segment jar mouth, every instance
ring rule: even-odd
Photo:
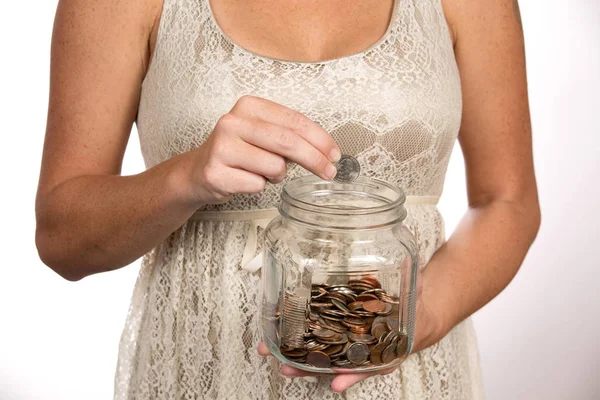
[[[283,202],[279,210],[292,217],[299,212],[304,216],[314,213],[320,215],[324,218],[332,218],[339,220],[343,218],[347,220],[346,227],[350,220],[368,219],[379,224],[395,223],[403,221],[406,216],[406,210],[403,206],[407,197],[401,189],[386,182],[361,176],[351,183],[344,183],[323,180],[314,175],[307,175],[290,181],[284,185],[281,196]],[[300,220],[312,220],[313,218],[304,218]]]

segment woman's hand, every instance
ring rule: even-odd
[[[423,277],[420,271],[417,278],[418,290],[417,294],[415,342],[411,354],[415,353],[428,347],[434,344],[443,338],[447,332],[442,322],[427,306],[423,292]],[[331,384],[332,390],[336,392],[342,392],[357,383],[369,377],[376,375],[385,375],[393,372],[398,367],[395,367],[376,372],[362,373],[344,372],[336,375]],[[300,370],[285,364],[281,368],[282,374],[288,377],[295,377],[318,376],[321,374]],[[265,343],[261,342],[258,347],[258,353],[262,356],[272,356]]]
[[[244,95],[235,105],[230,112],[219,119],[213,131],[204,144],[185,155],[188,193],[193,201],[202,204],[224,203],[235,193],[258,193],[265,189],[266,182],[280,183],[287,175],[286,160],[294,162],[324,179],[332,179],[337,172],[333,165],[341,156],[340,150],[330,135],[317,124],[302,114],[278,104],[264,99]]]

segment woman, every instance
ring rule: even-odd
[[[37,203],[37,244],[41,259],[64,278],[75,282],[88,275],[118,269],[145,255],[121,342],[115,386],[115,399],[380,399],[481,399],[482,395],[476,344],[469,316],[497,295],[512,280],[537,232],[540,218],[533,167],[522,33],[516,0],[381,0],[347,1],[199,0],[59,0],[53,39],[49,115]],[[257,297],[259,274],[245,270],[241,260],[252,223],[232,211],[275,208],[283,182],[308,172],[330,180],[341,153],[357,156],[366,176],[383,179],[401,187],[411,196],[439,197],[451,150],[457,136],[463,151],[467,171],[469,210],[447,242],[435,203],[410,205],[407,223],[418,239],[423,269],[417,315],[416,349],[400,368],[380,374],[344,374],[336,377],[298,378],[305,373],[280,366],[260,342]],[[135,176],[118,176],[132,123],[136,122],[147,170]],[[220,211],[217,218],[204,218],[206,211]]]

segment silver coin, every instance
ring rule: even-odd
[[[341,159],[335,164],[336,170],[337,168],[337,173],[333,179],[338,182],[343,183],[348,183],[352,182],[356,180],[360,174],[360,165],[358,161],[353,157],[348,155],[342,155]]]

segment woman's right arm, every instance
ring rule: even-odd
[[[285,159],[290,159],[326,179],[336,172],[331,165],[339,156],[339,150],[329,135],[306,117],[284,107],[262,99],[244,97],[218,123],[206,142],[198,148],[177,156],[142,173],[132,176],[119,176],[124,152],[132,125],[136,117],[142,81],[150,58],[149,39],[159,20],[161,2],[156,0],[114,0],[99,2],[91,0],[59,0],[52,42],[50,94],[47,128],[36,205],[36,243],[41,260],[66,279],[75,281],[89,275],[123,267],[149,251],[182,225],[202,205],[223,202],[235,193],[257,193],[263,190],[267,180],[279,183],[285,176]]]

